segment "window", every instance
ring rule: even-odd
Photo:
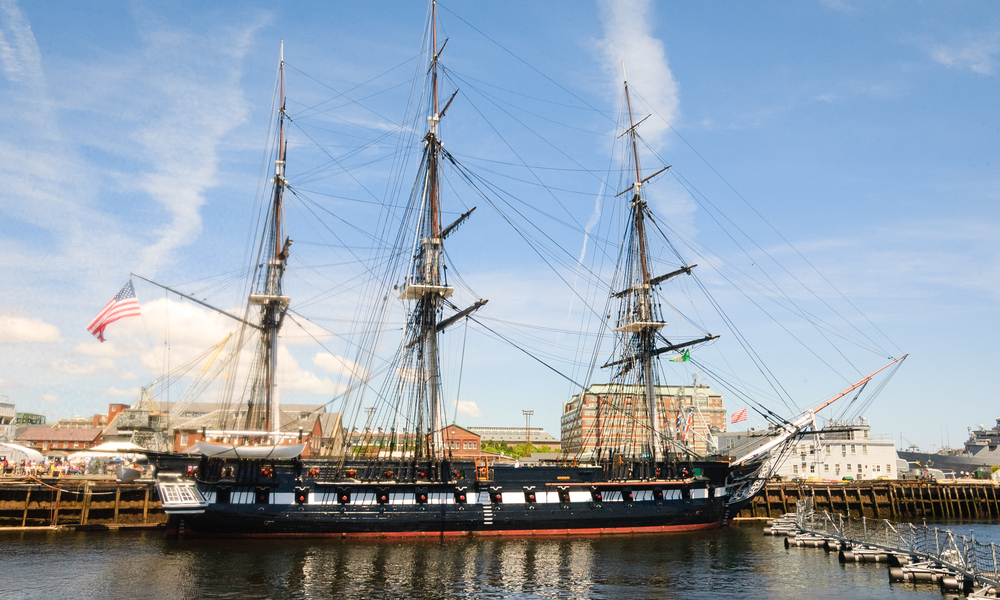
[[[880,465],[874,465],[874,471],[877,472],[881,472],[881,470]]]
[[[186,433],[182,433],[180,437],[180,445],[186,447],[188,443],[188,434]]]
[[[890,474],[892,473],[892,469],[891,464],[887,464],[886,467],[886,472]]]
[[[859,462],[857,471],[859,474],[862,473],[862,463],[861,465]]]
[[[796,465],[792,465],[792,472],[793,474],[797,474],[798,472],[798,466]]]
[[[846,445],[841,445],[841,450],[842,456],[846,456]]]
[[[828,456],[830,456],[831,452],[831,448],[828,444],[825,448],[825,454]]]
[[[814,455],[815,453],[814,445],[810,443],[809,448],[809,453],[810,455]]]
[[[867,445],[862,445],[862,453],[863,455],[867,455],[868,454],[867,449]]]
[[[851,455],[856,454],[856,445],[852,444],[850,448],[851,448]]]
[[[815,473],[815,465],[810,465],[810,473]]]
[[[846,466],[846,470],[847,472],[851,472],[852,468],[852,466],[849,462]]]
[[[829,465],[828,463],[824,463],[824,470],[825,472],[829,472]]]
[[[838,475],[840,471],[840,464],[838,463],[836,464],[835,465],[835,470]]]

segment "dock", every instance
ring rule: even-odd
[[[167,516],[163,511],[153,482],[120,484],[111,478],[45,478],[27,477],[0,479],[0,529],[50,528],[100,530],[136,528],[152,528],[166,524]]]
[[[850,482],[772,482],[736,517],[740,519],[759,519],[776,518],[795,511],[798,500],[811,499],[817,511],[844,515],[848,518],[893,519],[984,519],[1000,517],[1000,486],[990,481],[962,480],[945,482],[902,480],[871,480]],[[50,527],[104,529],[163,525],[167,521],[154,484],[150,482],[120,484],[109,478],[8,478],[0,479],[0,528]]]
[[[995,543],[984,544],[976,541],[974,536],[967,537],[936,527],[862,517],[857,519],[815,510],[813,498],[803,498],[796,503],[796,512],[772,520],[764,530],[765,535],[785,536],[784,547],[821,548],[829,552],[837,552],[839,563],[881,563],[888,566],[889,581],[893,583],[938,584],[943,593],[959,593],[970,598],[997,598],[1000,591],[1000,564]]]
[[[843,482],[772,482],[737,516],[741,518],[775,518],[794,511],[798,500],[812,498],[816,510],[845,515],[850,518],[899,519],[983,519],[1000,517],[1000,487],[991,481],[969,479],[952,481],[901,480],[874,480]]]

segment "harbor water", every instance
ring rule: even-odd
[[[816,549],[784,548],[784,538],[763,536],[761,522],[715,531],[687,534],[509,539],[505,538],[461,538],[431,541],[308,539],[168,539],[160,532],[108,532],[0,531],[0,599],[71,598],[110,600],[217,598],[346,598],[530,598],[640,598],[893,599],[942,598],[936,585],[889,584],[885,565],[839,563],[836,554]],[[1000,542],[1000,522],[954,523],[940,525],[983,542]]]

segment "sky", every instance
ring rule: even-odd
[[[459,91],[441,126],[446,149],[495,191],[492,205],[453,175],[443,201],[447,221],[475,205],[478,211],[448,241],[449,276],[456,285],[456,305],[488,297],[480,324],[457,325],[443,337],[446,406],[463,425],[523,425],[522,409],[534,409],[532,424],[558,435],[560,409],[586,377],[597,326],[582,300],[604,307],[588,269],[604,274],[615,236],[604,196],[620,182],[607,176],[615,155],[624,66],[641,126],[643,170],[672,166],[647,187],[650,204],[739,334],[693,299],[694,283],[680,283],[670,307],[722,337],[700,355],[715,375],[725,372],[760,391],[760,402],[786,415],[816,403],[903,353],[911,355],[864,413],[875,432],[929,449],[962,444],[968,427],[994,424],[1000,378],[994,341],[1000,334],[1000,181],[1000,8],[989,2],[934,3],[825,1],[745,3],[617,2],[475,3],[456,0],[439,5],[445,92]],[[0,153],[6,166],[0,201],[0,279],[8,293],[0,301],[0,393],[22,410],[57,418],[105,412],[109,402],[134,403],[140,387],[205,353],[232,329],[226,318],[135,279],[144,317],[110,325],[103,345],[84,329],[134,272],[229,308],[241,305],[238,282],[270,167],[265,158],[280,43],[284,41],[289,117],[289,180],[300,193],[288,204],[288,233],[295,241],[287,286],[303,326],[285,326],[281,377],[283,402],[337,402],[357,364],[356,345],[367,306],[385,294],[360,285],[383,236],[377,206],[405,201],[417,169],[412,93],[422,85],[420,59],[428,6],[419,2],[384,2],[379,12],[362,3],[71,3],[58,6],[2,0],[0,6]],[[782,403],[762,381],[740,338],[761,356],[793,403]],[[691,364],[670,370],[670,383],[719,382]],[[480,325],[501,333],[533,356],[512,348]],[[746,405],[736,397],[725,400],[731,412]],[[528,237],[554,252],[534,251]],[[752,410],[748,426],[764,424]]]

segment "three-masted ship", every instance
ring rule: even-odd
[[[528,469],[457,458],[443,435],[447,420],[442,402],[439,336],[449,327],[482,308],[487,300],[479,300],[464,308],[453,306],[443,263],[445,241],[473,213],[470,209],[449,225],[442,222],[440,168],[447,156],[438,127],[454,96],[439,106],[438,83],[440,54],[432,2],[428,75],[428,112],[422,159],[408,214],[412,242],[404,266],[398,270],[403,282],[385,293],[408,303],[406,331],[397,354],[396,376],[379,393],[396,426],[380,432],[377,446],[362,436],[339,457],[323,458],[300,457],[303,446],[280,432],[275,384],[277,335],[290,302],[281,285],[291,243],[283,233],[282,206],[285,161],[283,90],[279,113],[279,138],[272,201],[262,242],[263,265],[254,293],[249,296],[245,329],[258,336],[257,375],[249,392],[245,426],[206,430],[199,460],[167,455],[154,457],[161,500],[175,530],[208,535],[331,535],[350,536],[503,535],[686,531],[724,527],[757,492],[770,474],[771,457],[812,422],[813,410],[786,424],[768,447],[736,461],[727,456],[698,456],[668,419],[656,389],[660,387],[658,361],[719,337],[711,334],[687,341],[666,340],[659,288],[670,279],[691,274],[694,264],[661,274],[652,272],[648,257],[647,206],[642,189],[662,170],[643,177],[627,81],[623,81],[628,120],[623,136],[630,143],[629,186],[620,194],[629,198],[622,256],[610,301],[617,306],[617,318],[607,324],[614,338],[614,353],[603,365],[617,397],[631,399],[608,409],[637,423],[638,435],[603,440],[591,453]],[[445,317],[445,306],[456,312]]]

